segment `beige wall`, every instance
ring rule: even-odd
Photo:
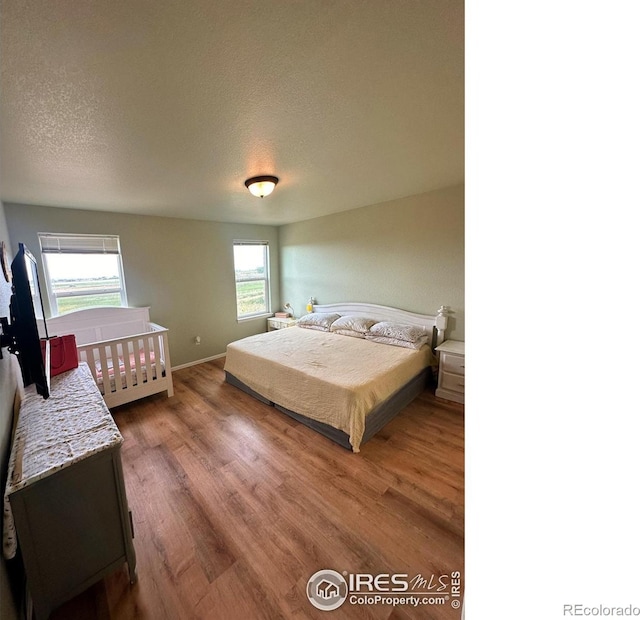
[[[40,260],[37,232],[116,234],[120,237],[129,306],[151,306],[151,320],[168,328],[173,366],[180,365],[224,353],[228,342],[266,330],[266,318],[239,323],[236,318],[235,286],[233,262],[233,239],[255,239],[268,241],[270,246],[272,286],[272,302],[276,309],[280,304],[278,293],[278,231],[277,227],[240,224],[228,224],[204,221],[22,205],[5,204],[6,219],[13,247],[23,241]],[[202,344],[197,346],[193,343],[196,335],[201,335]]]
[[[368,302],[397,307],[414,312],[435,314],[440,305],[449,305],[454,312],[446,337],[464,340],[464,185],[431,192],[280,227],[281,300],[291,302],[298,316],[303,313],[308,298],[313,295],[319,303],[350,301]]]

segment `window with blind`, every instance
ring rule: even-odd
[[[120,248],[119,236],[112,236],[39,233],[46,285],[50,303],[52,315],[61,315],[75,310],[103,306],[126,306],[127,302]]]
[[[237,315],[238,319],[245,319],[263,315],[270,313],[269,256],[268,242],[256,241],[234,241],[234,262],[236,289]]]

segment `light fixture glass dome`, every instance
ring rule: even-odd
[[[265,197],[272,193],[275,187],[278,182],[278,178],[274,176],[260,176],[256,177],[253,177],[245,181],[245,185],[254,196],[259,197]]]

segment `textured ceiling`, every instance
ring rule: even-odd
[[[282,224],[408,196],[464,181],[464,2],[457,0],[1,0],[1,199],[10,202],[239,222]],[[246,177],[272,173],[281,179],[273,195],[263,199],[252,197],[243,185]]]

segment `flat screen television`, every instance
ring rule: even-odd
[[[36,317],[36,311],[43,321],[47,346],[48,336],[40,287],[36,260],[24,244],[20,242],[18,251],[11,265],[12,279],[12,293],[10,303],[10,325],[8,329],[12,342],[9,346],[11,352],[16,354],[20,364],[24,386],[35,384],[37,392],[45,398],[50,396],[50,375],[48,359],[48,346],[46,347],[47,354],[43,357]]]

